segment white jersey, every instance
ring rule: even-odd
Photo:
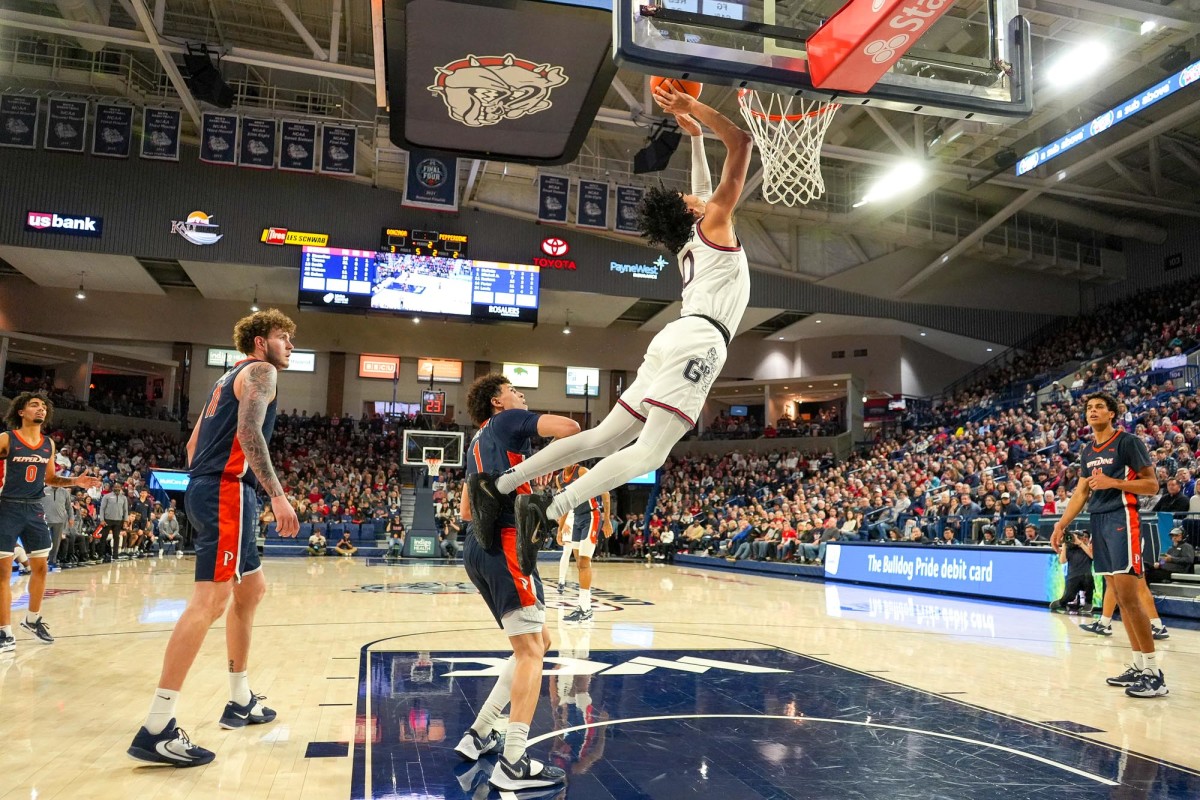
[[[703,315],[723,324],[731,336],[735,335],[749,301],[750,285],[748,261],[739,240],[738,247],[725,247],[711,243],[702,235],[699,221],[694,225],[691,238],[678,255],[683,284],[681,315]]]

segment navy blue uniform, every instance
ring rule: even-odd
[[[25,441],[17,431],[8,431],[9,442],[0,496],[0,554],[12,555],[18,538],[30,554],[44,554],[50,550],[52,538],[46,523],[42,501],[45,491],[45,476],[49,468],[53,444],[44,434],[36,445]]]
[[[1137,575],[1143,575],[1145,550],[1143,541],[1142,522],[1139,516],[1137,496],[1119,489],[1105,489],[1090,491],[1087,507],[1090,517],[1089,524],[1094,545],[1094,570],[1098,574],[1131,573]],[[1145,444],[1138,437],[1122,431],[1118,431],[1102,444],[1085,446],[1081,454],[1082,478],[1086,480],[1094,470],[1100,470],[1105,475],[1120,480],[1131,480],[1136,478],[1139,471],[1152,463]]]
[[[602,521],[603,504],[600,497],[594,497],[574,507],[572,511],[572,530],[571,541],[577,543],[586,541],[594,545],[597,541]],[[556,479],[556,488],[560,490],[585,474],[577,465],[563,469]]]
[[[237,436],[239,402],[234,393],[234,383],[238,373],[258,360],[248,359],[239,362],[218,380],[198,423],[200,427],[194,455],[189,470],[191,479],[185,495],[185,507],[195,532],[196,580],[222,582],[241,578],[262,568],[256,542],[257,518],[256,479],[249,467]],[[266,440],[270,442],[276,415],[276,400],[271,400],[261,429]]]
[[[504,495],[498,521],[500,534],[493,548],[485,549],[474,535],[465,537],[464,562],[469,578],[480,592],[498,623],[510,612],[532,606],[544,608],[543,588],[537,569],[529,576],[523,575],[517,563],[515,517],[512,497]],[[520,463],[531,453],[530,437],[537,435],[537,424],[541,415],[522,409],[509,409],[494,416],[484,423],[471,441],[467,463],[467,475],[483,472],[499,474]],[[517,488],[519,495],[532,492],[528,483]]]

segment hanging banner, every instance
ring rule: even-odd
[[[638,224],[638,210],[644,194],[644,189],[640,187],[624,186],[618,185],[616,189],[616,216],[614,230],[621,233],[640,235]]]
[[[49,107],[44,144],[46,150],[83,153],[86,146],[85,136],[88,112],[88,102],[84,100],[74,100],[51,98],[48,103]]]
[[[352,127],[322,125],[322,140],[320,172],[326,174],[355,175],[355,164],[357,129]]]
[[[429,151],[415,149],[409,151],[405,187],[402,205],[445,211],[456,211],[458,204],[458,161],[456,157],[446,156]]]
[[[129,157],[131,150],[133,115],[133,108],[129,106],[98,104],[96,108],[96,117],[93,132],[91,153],[96,156],[125,158]]]
[[[279,169],[286,171],[313,172],[316,167],[315,151],[317,127],[316,123],[292,121],[282,121],[282,127]]]
[[[580,179],[579,184],[579,194],[577,207],[576,222],[579,227],[587,228],[608,229],[608,205],[610,185],[606,182],[585,180]]]
[[[276,121],[272,119],[256,119],[242,117],[240,123],[240,135],[239,162],[241,166],[260,169],[273,169],[275,162],[276,138]]]
[[[200,149],[200,160],[207,163],[230,165],[237,164],[237,145],[238,116],[230,114],[205,112],[202,116],[202,127]]]
[[[143,113],[141,157],[145,159],[178,161],[180,146],[179,141],[181,118],[181,112],[173,109],[157,108],[145,108]]]
[[[36,145],[36,132],[38,121],[40,98],[34,96],[5,94],[0,96],[0,146],[34,149]]]
[[[563,224],[567,223],[570,183],[570,178],[565,176],[546,174],[540,174],[538,183],[539,189],[538,221]]]

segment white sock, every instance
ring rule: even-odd
[[[1143,652],[1133,651],[1133,665],[1136,669],[1141,670],[1145,669],[1144,656]]]
[[[246,671],[229,673],[230,696],[232,701],[240,706],[245,706],[251,702],[252,694],[249,685]]]
[[[510,763],[515,763],[521,758],[525,751],[529,728],[528,724],[510,722],[507,729],[505,738],[504,759]]]
[[[496,480],[495,484],[498,491],[502,494],[511,494],[522,482],[512,470],[502,473]]]
[[[546,512],[547,518],[551,520],[559,518],[572,509],[573,507],[562,492],[554,496],[554,498]]]
[[[1150,672],[1156,676],[1159,671],[1157,652],[1152,652],[1143,654],[1143,669]]]
[[[496,722],[511,699],[511,687],[513,675],[515,671],[515,656],[510,656],[503,665],[497,680],[471,728],[481,737],[486,738],[491,732]]]
[[[1150,622],[1154,630],[1160,630],[1165,628],[1165,626],[1162,622],[1160,618],[1156,617],[1152,619],[1151,618]]]
[[[149,713],[144,723],[144,727],[152,734],[156,735],[162,732],[170,721],[175,717],[175,707],[179,694],[178,690],[169,690],[157,688]]]
[[[564,546],[562,555],[560,559],[558,577],[558,583],[563,584],[565,583],[569,569],[571,554],[573,549],[569,540]]]
[[[581,589],[579,595],[579,607],[586,611],[591,609],[591,588]]]
[[[1100,625],[1106,627],[1111,626],[1112,622],[1112,617],[1102,616],[1099,620]]]
[[[42,615],[38,612],[27,612],[26,617],[26,623],[30,625],[34,625],[42,619]]]
[[[14,636],[11,624],[5,626],[0,626],[0,630],[4,633],[6,637],[12,637]]]

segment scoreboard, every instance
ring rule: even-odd
[[[381,252],[395,253],[464,259],[468,258],[468,237],[464,234],[445,233],[436,231],[405,228],[383,228],[381,235]]]

